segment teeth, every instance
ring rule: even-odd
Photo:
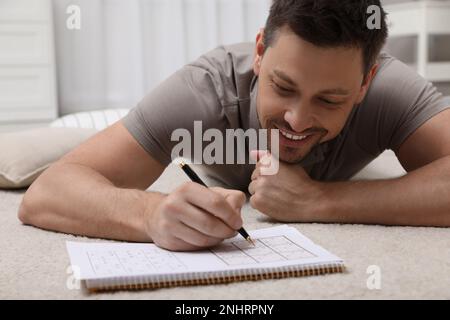
[[[304,136],[293,135],[289,133],[285,132],[282,130],[280,130],[281,134],[289,139],[299,141],[297,140],[302,140],[306,138],[307,136],[304,135]]]

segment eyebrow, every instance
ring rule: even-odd
[[[321,94],[342,95],[349,95],[350,93],[351,92],[347,90],[342,88],[336,88],[332,89],[327,89],[320,92],[318,93]],[[280,70],[274,68],[273,72],[274,74],[286,82],[295,87],[298,85],[287,75],[287,74]]]
[[[280,78],[288,83],[293,86],[297,86],[296,84],[287,74],[280,70],[274,69],[273,72],[276,75]]]
[[[323,94],[340,95],[349,95],[350,93],[349,91],[341,88],[337,88],[333,89],[329,89],[321,91],[319,94]]]

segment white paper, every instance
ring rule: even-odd
[[[275,269],[280,267],[319,264],[342,263],[342,260],[314,243],[294,228],[285,225],[277,227],[248,231],[257,246],[252,246],[239,235],[231,239],[226,240],[218,246],[208,250],[193,252],[173,252],[162,249],[153,244],[147,243],[92,243],[70,242],[66,243],[72,267],[80,271],[80,280],[136,276],[187,274],[202,272],[210,272],[252,269]]]

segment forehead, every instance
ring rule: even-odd
[[[332,85],[341,84],[349,87],[362,84],[363,74],[362,49],[354,47],[320,47],[313,44],[302,39],[294,33],[288,30],[280,30],[274,42],[267,49],[264,55],[263,62],[263,66],[271,72],[276,69],[281,70],[291,78],[295,83],[300,84],[309,83],[310,85],[315,84]]]

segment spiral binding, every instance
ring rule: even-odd
[[[183,286],[208,285],[213,284],[222,284],[234,282],[263,280],[272,279],[278,279],[290,277],[300,277],[327,274],[345,272],[345,266],[341,263],[331,263],[331,264],[304,266],[299,269],[294,266],[286,266],[277,268],[269,272],[267,270],[257,269],[237,270],[232,273],[223,271],[212,273],[211,276],[205,276],[202,278],[187,278],[194,275],[183,275],[179,274],[171,275],[162,275],[163,278],[152,282],[148,279],[132,277],[112,278],[103,280],[85,281],[89,291],[94,293],[115,290],[130,290],[157,289],[166,287]]]

